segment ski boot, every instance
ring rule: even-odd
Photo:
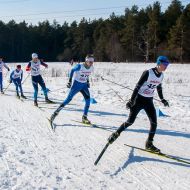
[[[160,149],[159,149],[153,145],[152,141],[153,142],[154,141],[147,140],[145,146],[146,150],[157,153],[160,153]]]
[[[24,97],[24,94],[21,94],[21,96],[23,99],[27,99],[25,95]]]
[[[34,106],[38,107],[38,105],[37,100],[34,100]]]
[[[82,119],[82,123],[87,124],[91,125],[90,124],[92,123],[88,120],[87,116],[83,115]]]
[[[50,119],[50,121],[52,124],[55,118],[58,114],[59,113],[55,111],[51,116]]]
[[[118,138],[120,134],[116,131],[117,132],[112,133],[109,137],[108,140],[109,144],[111,144]]]
[[[20,98],[20,96],[18,92],[17,91],[16,96],[19,100]]]
[[[55,102],[51,101],[47,96],[45,99],[46,104],[47,103],[53,103]]]
[[[4,94],[4,92],[5,91],[1,90],[1,94]]]

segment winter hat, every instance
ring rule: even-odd
[[[32,58],[38,58],[38,54],[36,53],[32,53]]]
[[[166,66],[166,67],[170,64],[168,58],[165,56],[159,56],[157,59],[157,63],[156,61],[157,65],[158,65],[162,64]]]

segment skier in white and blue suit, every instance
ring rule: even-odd
[[[82,64],[78,64],[72,68],[71,72],[70,73],[69,81],[67,85],[68,88],[71,88],[67,97],[63,102],[52,115],[51,118],[51,122],[53,122],[53,121],[58,114],[62,109],[62,108],[66,106],[78,92],[81,92],[84,97],[85,101],[84,114],[83,112],[82,122],[86,124],[90,124],[91,123],[88,119],[87,117],[89,109],[90,103],[90,93],[88,87],[89,89],[89,77],[93,71],[94,70],[93,67],[94,58],[92,55],[88,55],[85,59],[85,62]]]
[[[3,89],[3,67],[4,67],[9,71],[10,71],[9,67],[3,62],[3,56],[0,56],[0,89],[2,94],[4,94]]]
[[[28,64],[26,68],[26,71],[31,71],[31,75],[32,83],[34,90],[34,106],[38,106],[37,98],[38,96],[38,83],[41,86],[45,97],[45,101],[48,103],[52,103],[52,101],[48,99],[47,89],[44,81],[41,75],[40,67],[41,65],[45,67],[46,68],[48,68],[48,65],[42,61],[38,58],[38,54],[34,53],[32,53],[32,59]]]
[[[22,84],[21,84],[23,77],[23,70],[21,69],[21,65],[17,65],[16,69],[12,71],[11,75],[10,76],[10,83],[11,83],[13,82],[16,88],[16,94],[19,99],[20,97],[18,88],[19,90],[20,88],[21,97],[25,99],[26,99],[26,98],[23,93]]]

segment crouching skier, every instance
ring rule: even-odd
[[[84,113],[83,114],[82,118],[82,122],[86,124],[91,124],[87,117],[90,104],[90,93],[88,89],[89,87],[89,77],[93,71],[93,65],[94,59],[93,55],[89,55],[85,58],[85,62],[82,64],[78,64],[72,68],[72,69],[70,73],[69,81],[67,85],[68,88],[71,88],[67,97],[63,102],[56,110],[52,115],[50,120],[52,124],[53,122],[53,121],[58,114],[72,99],[78,92],[81,92],[84,97],[85,101]]]
[[[133,92],[130,100],[126,105],[126,107],[130,109],[130,113],[127,121],[122,124],[117,130],[116,132],[112,133],[108,140],[110,144],[114,142],[119,136],[121,132],[134,123],[135,120],[137,115],[141,109],[144,109],[150,121],[150,129],[148,138],[145,144],[145,148],[150,151],[155,152],[160,152],[160,149],[159,149],[153,145],[153,139],[155,135],[157,126],[157,117],[155,108],[153,102],[153,98],[154,92],[156,88],[160,99],[164,106],[169,106],[168,102],[163,98],[162,89],[161,82],[162,84],[163,77],[163,73],[166,69],[169,64],[167,57],[163,56],[159,56],[157,60],[157,66],[146,71],[144,71]]]
[[[10,83],[11,83],[13,82],[16,88],[16,94],[17,98],[20,98],[19,91],[20,88],[21,97],[25,99],[26,99],[26,98],[23,93],[22,84],[21,84],[23,77],[23,70],[21,69],[21,65],[17,65],[16,69],[13,71],[12,72],[10,76]]]
[[[31,71],[32,84],[34,89],[34,106],[38,106],[37,98],[38,94],[38,84],[40,85],[43,91],[45,97],[45,101],[48,103],[52,103],[52,101],[48,98],[46,86],[44,81],[40,73],[40,66],[42,65],[46,68],[48,68],[48,65],[43,62],[42,61],[38,59],[38,55],[35,53],[32,54],[32,59],[28,64],[26,68],[26,71]]]

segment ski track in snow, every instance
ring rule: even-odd
[[[39,90],[39,103],[40,109],[34,107],[32,100],[33,92],[30,79],[27,80],[23,87],[26,95],[29,98],[23,102],[14,97],[14,88],[13,84],[7,91],[5,95],[0,96],[0,189],[28,190],[37,189],[41,190],[48,189],[88,190],[92,189],[111,190],[122,190],[126,189],[131,190],[163,190],[185,190],[189,189],[190,183],[190,166],[124,146],[123,144],[126,143],[137,146],[143,147],[147,137],[149,128],[149,122],[146,116],[143,112],[139,114],[134,124],[124,132],[120,136],[113,144],[109,146],[97,166],[94,166],[94,162],[105,145],[110,134],[118,128],[127,118],[129,111],[125,109],[125,105],[119,96],[126,100],[130,98],[131,92],[121,87],[100,80],[100,75],[108,79],[129,87],[133,89],[142,72],[146,69],[155,66],[150,64],[129,64],[97,63],[95,66],[95,73],[91,80],[91,94],[99,103],[95,105],[91,105],[89,117],[94,123],[107,129],[109,131],[87,127],[71,120],[81,120],[82,112],[84,105],[81,95],[77,95],[73,100],[70,105],[63,109],[55,120],[56,129],[55,132],[51,130],[47,119],[60,104],[43,104],[43,97]],[[155,144],[165,153],[177,156],[190,162],[190,154],[189,145],[190,131],[188,124],[190,121],[190,79],[187,74],[190,65],[171,65],[166,72],[163,84],[164,88],[164,97],[170,101],[170,108],[164,108],[159,102],[155,101],[155,106],[159,108],[171,117],[158,118],[158,126],[157,133],[155,137]],[[50,67],[43,75],[47,85],[51,89],[63,88],[57,92],[50,93],[50,98],[61,103],[67,95],[68,89],[65,88],[68,78],[69,65],[65,64],[64,67],[59,64],[50,64]],[[51,68],[55,68],[62,71],[62,76],[55,78],[51,77]],[[7,84],[5,79],[4,83]]]

